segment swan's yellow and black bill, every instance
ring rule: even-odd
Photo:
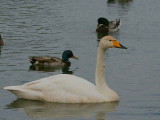
[[[127,49],[128,48],[120,44],[117,40],[113,40],[113,43],[114,47],[123,49]]]
[[[71,58],[79,60],[80,59],[75,56],[72,56]]]

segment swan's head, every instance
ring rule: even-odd
[[[104,49],[116,47],[114,48],[118,48],[127,49],[126,47],[120,44],[121,43],[117,41],[114,37],[110,36],[105,36],[100,40],[99,45],[100,47]]]

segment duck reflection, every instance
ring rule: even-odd
[[[103,37],[108,35],[108,33],[97,33],[97,41],[100,41],[102,39],[100,38],[104,38]]]
[[[1,54],[1,46],[0,48],[0,56]]]
[[[69,103],[71,104],[61,103],[54,103],[48,102],[34,101],[21,99],[17,99],[8,105],[6,105],[7,109],[14,109],[18,108],[23,109],[26,114],[32,118],[64,118],[81,117],[91,116],[95,113],[96,113],[96,117],[97,119],[101,118],[101,120],[105,119],[105,114],[109,112],[113,112],[115,108],[118,104],[118,102],[105,103],[87,104],[75,104]]]
[[[29,70],[38,71],[53,72],[54,72],[58,70],[62,70],[62,73],[65,74],[73,74],[73,71],[70,70],[70,67],[60,67],[62,66],[58,67],[45,67],[41,66],[43,67],[39,66],[31,65],[29,68]]]
[[[0,57],[1,57],[3,46],[0,46]]]
[[[132,0],[108,0],[107,3],[112,4],[117,3],[121,5],[123,5],[127,3],[134,1]]]

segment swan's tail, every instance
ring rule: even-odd
[[[38,91],[32,90],[27,89],[22,87],[23,86],[7,86],[2,89],[4,89],[9,91],[14,94],[19,98],[27,99],[36,100],[40,100],[41,96],[42,98],[42,93]]]
[[[19,86],[7,86],[3,88],[3,89],[11,91],[19,90]]]
[[[19,94],[22,93],[22,89],[18,86],[5,86],[7,87],[2,88],[9,91],[16,95],[18,97],[20,97]]]

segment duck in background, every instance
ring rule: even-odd
[[[98,21],[98,24],[96,30],[97,33],[104,33],[102,34],[107,33],[105,34],[116,32],[119,30],[120,23],[120,19],[117,19],[113,21],[109,21],[108,19],[102,17],[98,18],[97,23]]]
[[[62,55],[62,59],[56,57],[48,56],[31,56],[30,55],[29,60],[32,65],[30,66],[34,67],[32,66],[37,66],[43,68],[51,67],[55,68],[58,67],[56,68],[65,67],[70,67],[71,65],[71,61],[70,63],[69,58],[73,58],[78,60],[78,58],[74,56],[72,51],[70,50],[65,50]]]
[[[4,44],[3,40],[0,34],[0,46],[3,46]]]

